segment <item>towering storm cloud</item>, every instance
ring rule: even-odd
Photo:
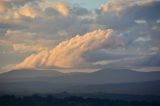
[[[107,45],[111,45],[108,43],[113,43],[109,41],[110,39],[111,41],[113,32],[111,29],[103,30],[99,30],[101,29],[91,32],[87,33],[82,36],[78,35],[68,40],[66,40],[60,43],[54,48],[50,50],[46,51],[42,51],[37,54],[33,54],[28,57],[23,61],[17,65],[16,64],[16,68],[36,68],[40,67],[51,68],[56,67],[69,68],[79,66],[83,66],[84,62],[85,64],[85,58],[84,60],[83,56],[86,53],[100,49],[107,47]]]

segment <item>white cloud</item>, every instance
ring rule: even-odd
[[[148,22],[145,20],[135,20],[135,23],[140,24],[146,24]]]
[[[134,41],[137,42],[147,42],[151,40],[151,38],[147,36],[143,37],[139,37]]]

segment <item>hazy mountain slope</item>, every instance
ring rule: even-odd
[[[160,97],[160,80],[158,81],[153,81],[141,82],[127,83],[109,84],[96,84],[82,85],[84,84],[78,85],[71,85],[67,84],[61,85],[63,84],[57,84],[42,82],[14,82],[4,83],[0,83],[1,87],[0,90],[0,94],[32,94],[36,93],[45,94],[51,94],[61,92],[78,93],[105,93],[122,94],[127,94],[144,95],[159,95]]]
[[[139,72],[126,69],[104,69],[96,72],[90,73],[68,74],[65,75],[65,76],[53,78],[54,77],[39,77],[40,80],[45,79],[45,81],[57,83],[65,83],[86,84],[96,84],[111,83],[115,83],[132,82],[138,82],[145,81],[160,80],[160,72]]]
[[[2,74],[0,74],[0,94],[10,94],[15,93],[22,94],[43,93],[51,93],[67,91],[70,92],[83,92],[81,93],[88,92],[104,92],[109,93],[140,94],[147,94],[160,95],[159,91],[160,87],[160,72],[142,72],[134,71],[126,69],[105,69],[90,73],[79,73],[81,72],[75,73],[77,72],[71,73],[63,73],[52,70],[29,70],[24,69],[20,70],[16,70]]]
[[[7,81],[11,80],[13,81],[17,80],[15,81],[22,80],[20,81],[25,80],[26,80],[39,77],[56,77],[64,75],[63,73],[53,70],[36,70],[32,69],[34,70],[30,69],[18,69],[20,70],[15,70],[11,71],[1,74],[0,75],[0,79],[1,81],[5,81],[9,80]]]
[[[78,86],[73,88],[69,91],[75,92],[90,93],[92,93],[98,92],[105,93],[103,92],[108,93],[125,94],[130,94],[147,95],[160,95],[160,80],[156,81],[152,81],[138,82],[123,83],[111,84],[98,84],[94,85]]]
[[[111,83],[115,83],[134,82],[150,81],[155,80],[160,80],[160,72],[142,72],[134,71],[126,69],[105,69],[90,73],[68,73],[66,74],[62,73],[52,70],[17,70],[13,71],[0,75],[0,82],[4,82],[25,81],[39,81],[51,83],[64,84],[98,84]]]

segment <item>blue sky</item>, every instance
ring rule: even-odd
[[[77,4],[83,7],[87,8],[91,10],[94,9],[99,8],[101,4],[105,3],[107,0],[58,0],[64,2],[68,2],[72,4]],[[57,0],[49,0],[51,3],[53,1],[57,2]]]
[[[69,0],[70,3],[82,5],[81,6],[89,9],[91,9],[89,10],[99,8],[101,4],[105,3],[107,0]]]

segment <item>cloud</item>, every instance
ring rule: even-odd
[[[7,12],[8,10],[8,5],[6,3],[2,2],[0,2],[0,13],[2,14]]]
[[[110,47],[110,45],[114,44],[112,39],[113,33],[112,29],[102,30],[99,29],[92,32],[87,33],[82,36],[78,35],[68,40],[63,41],[60,43],[54,48],[48,51],[44,51],[40,52],[37,54],[33,54],[26,58],[20,63],[16,65],[16,68],[36,68],[40,67],[47,68],[59,67],[64,68],[78,67],[82,67],[87,64],[84,57],[83,57],[86,53],[90,52],[104,48]]]
[[[1,20],[7,21],[5,22],[7,23],[8,21],[11,22],[9,21],[13,22],[17,21],[18,22],[22,20],[19,20],[23,17],[27,17],[34,18],[38,15],[38,11],[37,10],[36,12],[34,7],[38,8],[37,9],[39,8],[38,5],[35,4],[39,2],[42,0],[35,0],[37,1],[29,0],[1,0],[0,3],[0,14],[1,12],[0,16]]]
[[[146,20],[135,20],[135,23],[140,24],[146,24],[147,23]]]
[[[13,44],[13,50],[17,52],[24,52],[37,51],[41,51],[47,49],[41,45],[37,45],[39,44],[33,46],[33,45],[19,44]]]
[[[49,3],[48,6],[49,8],[53,8],[54,9],[64,16],[67,16],[69,13],[69,8],[67,4],[61,2],[58,2],[54,3]]]
[[[143,22],[150,23],[151,23],[154,21],[159,19],[160,17],[160,13],[156,10],[159,10],[160,8],[160,2],[155,0],[125,0],[127,1],[121,0],[110,0],[101,6],[99,10],[97,10],[97,15],[98,13],[96,20],[98,24],[104,25],[108,28],[111,28],[115,30],[123,30],[127,28],[131,27],[138,24],[137,22],[137,20],[143,20]],[[138,21],[139,22],[141,21]]]
[[[135,61],[135,63],[133,64],[140,66],[160,66],[160,54],[158,53],[153,53],[153,54],[146,56],[145,56],[140,60],[139,61]]]
[[[142,55],[131,57],[127,59],[128,58],[124,59],[121,59],[117,61],[107,65],[109,66],[113,66],[111,67],[115,66],[119,66],[124,67],[128,66],[131,67],[136,67],[134,66],[138,67],[136,66],[141,67],[148,67],[146,68],[153,67],[159,67],[160,65],[160,57],[159,53],[152,53],[150,54]]]
[[[32,39],[35,34],[36,33],[25,32],[21,30],[7,30],[5,34],[5,37],[9,38],[7,39],[12,39],[16,40],[17,38],[20,39],[24,39],[22,40],[27,39]]]
[[[28,17],[35,18],[37,15],[36,11],[34,10],[30,7],[28,6],[30,5],[25,4],[24,6],[20,8],[18,12],[20,13],[18,14]]]
[[[36,33],[40,37],[50,39],[62,40],[70,37],[78,33],[80,34],[84,34],[85,32],[89,31],[90,24],[93,20],[93,16],[91,12],[84,8],[78,7],[73,7],[66,2],[56,2],[52,1],[36,0],[37,1],[29,0],[19,0],[8,0],[6,1],[4,0],[6,4],[10,6],[9,8],[8,6],[9,11],[3,14],[0,14],[0,20],[2,20],[0,23],[0,30],[2,29],[6,31],[9,30],[24,30],[30,32]],[[61,35],[66,35],[62,37]],[[63,33],[66,32],[68,33]]]
[[[146,1],[142,0],[131,0],[133,1],[129,0],[125,0],[127,1],[121,0],[111,0],[107,2],[106,3],[101,5],[100,10],[103,12],[117,12],[117,13],[121,12],[125,9],[129,8],[130,7],[138,6],[142,6],[150,4],[155,0],[144,0]]]
[[[8,51],[12,50],[12,52],[17,53],[26,53],[37,52],[50,48],[49,44],[50,45],[55,43],[55,41],[54,40],[44,39],[38,38],[36,37],[36,33],[27,32],[20,30],[7,30],[3,37],[3,38],[0,39],[0,44],[1,48],[4,48],[0,50],[2,51],[2,52],[7,50],[8,47]]]
[[[64,61],[58,61],[54,64],[49,64],[49,60],[48,56],[51,56],[53,50],[49,50],[41,49],[42,48],[50,49],[56,46],[59,42],[63,43],[64,39],[74,38],[74,35],[78,34],[82,35],[95,29],[106,28],[113,29],[116,33],[122,37],[111,37],[110,40],[107,40],[108,44],[102,49],[106,49],[114,54],[115,52],[118,55],[122,53],[127,54],[150,54],[150,52],[160,52],[159,32],[160,34],[160,12],[157,11],[160,10],[160,4],[159,0],[110,0],[106,1],[106,3],[101,5],[99,9],[95,10],[89,10],[86,8],[79,5],[73,5],[66,1],[59,1],[33,0],[1,0],[0,3],[0,48],[3,53],[0,57],[5,57],[4,54],[8,53],[6,58],[10,58],[10,60],[5,59],[1,58],[3,60],[10,62],[17,63],[25,57],[32,53],[36,53],[31,57],[35,57],[33,63],[27,62],[30,67],[57,67],[70,67],[74,66],[79,67],[85,65],[89,65],[91,66],[93,62],[100,61],[103,59],[108,62],[108,58],[112,61],[116,56],[111,56],[106,54],[106,52],[103,52],[96,49],[82,53],[76,57],[67,54],[63,54],[68,56],[65,61],[59,57],[64,57],[61,49],[57,53],[61,52],[57,60],[62,60]],[[45,62],[38,63],[39,59],[42,56],[46,57]],[[125,48],[121,49],[117,49],[117,45],[125,45]],[[115,48],[116,50],[112,51],[113,50],[109,48]],[[75,58],[77,61],[72,62]],[[10,57],[14,57],[13,61]],[[74,47],[73,50],[77,50]],[[9,53],[12,53],[11,56]],[[73,59],[70,57],[74,57]],[[21,63],[25,63],[24,61]],[[42,61],[42,59],[39,60]]]
[[[147,42],[151,40],[149,37],[139,37],[134,41],[137,42]]]

